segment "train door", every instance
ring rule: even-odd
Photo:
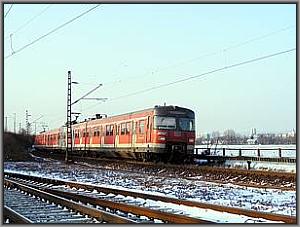
[[[104,145],[104,136],[105,126],[102,126],[101,124],[100,129],[100,147],[102,148]]]
[[[136,146],[136,134],[137,126],[137,122],[132,121],[132,138],[131,142],[132,140],[131,146],[134,150]]]
[[[59,147],[64,148],[66,145],[66,137],[65,139],[66,131],[66,127],[61,127],[59,130],[59,135],[60,133],[59,138]]]
[[[115,124],[114,126],[115,128],[114,140],[115,148],[120,147],[118,146],[119,142],[119,135],[120,125]]]
[[[146,126],[146,143],[150,143],[151,141],[151,137],[152,129],[151,131],[152,125],[152,124],[150,116],[148,116]]]
[[[114,125],[110,125],[111,137],[112,143],[115,149],[116,145],[115,142],[117,129],[116,128],[116,124],[112,124]]]
[[[105,128],[104,144],[108,147],[114,147],[114,125],[110,124],[112,125],[108,125],[104,126]]]
[[[136,143],[140,144],[138,145],[146,143],[146,121],[147,121],[146,119],[142,119],[137,122],[138,124],[136,131]]]

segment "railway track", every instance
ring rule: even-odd
[[[18,183],[14,181],[5,179],[4,182],[5,187],[4,192],[4,216],[8,222],[20,224],[27,223],[92,223],[109,222],[113,220],[117,223],[132,223],[130,220],[109,214],[109,213],[97,210],[75,202],[73,202],[46,192]]]
[[[114,169],[119,171],[121,170],[125,172],[138,172],[147,174],[178,178],[185,178],[189,180],[196,180],[200,178],[208,182],[223,183],[225,182],[236,185],[250,187],[286,190],[296,190],[296,173],[253,170],[230,168],[224,168],[216,166],[213,167],[209,166],[182,165],[155,163],[147,163],[130,160],[112,160],[96,158],[81,157],[73,156],[73,161],[75,161],[77,165],[81,165],[86,166],[90,164],[94,165],[94,168],[103,169]],[[63,155],[55,155],[59,160],[63,160]],[[41,152],[36,154],[45,157],[49,157]]]
[[[154,223],[158,222],[167,223],[196,223],[253,222],[275,222],[296,223],[296,218],[284,215],[279,215],[227,207],[190,201],[155,195],[112,188],[101,187],[94,185],[61,180],[37,177],[21,174],[9,173],[5,172],[5,186],[21,188],[29,187],[35,190],[39,190],[78,204],[82,204],[86,207],[110,213],[112,215],[116,215],[129,221],[140,223]],[[92,215],[84,210],[80,210],[83,214]],[[93,220],[99,220],[95,216]],[[112,220],[103,220],[108,222]]]
[[[252,169],[250,170],[246,169],[232,168],[227,168],[215,166],[199,166],[191,164],[181,165],[183,164],[167,164],[163,163],[143,162],[132,160],[120,160],[101,158],[81,157],[73,155],[71,160],[78,162],[89,162],[95,164],[101,168],[101,164],[106,165],[116,165],[118,169],[122,169],[122,165],[123,166],[127,164],[132,166],[136,171],[137,168],[158,169],[167,169],[174,174],[179,173],[185,172],[185,175],[190,177],[190,176],[198,174],[206,174],[215,175],[221,177],[225,175],[228,176],[230,175],[234,177],[239,176],[248,177],[254,180],[260,181],[264,180],[266,182],[272,180],[290,181],[295,182],[296,180],[296,173],[286,172],[265,171]],[[36,150],[35,154],[42,157],[56,158],[60,160],[64,160],[64,154],[51,154],[51,157],[44,152],[37,152]],[[181,177],[185,177],[181,173]]]

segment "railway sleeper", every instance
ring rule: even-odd
[[[44,197],[44,200],[49,200],[56,203],[61,204],[63,204],[63,206],[68,206],[71,211],[74,210],[101,220],[112,223],[135,223],[134,221],[115,215],[102,211],[97,210],[72,201],[66,199],[58,196],[52,195],[46,192],[44,192],[40,190],[32,188],[22,184],[5,179],[5,182],[4,180],[5,185],[9,185],[11,187],[15,187],[28,192],[29,193],[36,194],[39,196]]]

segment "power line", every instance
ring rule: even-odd
[[[108,100],[110,100],[110,101],[124,98],[147,92],[164,87],[165,87],[179,83],[193,79],[201,77],[218,72],[228,69],[236,67],[254,62],[263,60],[269,58],[288,53],[296,50],[296,48],[291,48],[293,49],[290,49],[278,52],[260,57],[255,58],[245,61],[233,64],[216,69],[197,75],[182,79],[178,80],[172,82],[159,85],[142,90],[125,95],[116,97]],[[91,106],[85,109],[91,109],[100,104],[98,102],[98,104]]]
[[[21,51],[37,42],[44,38],[60,29],[74,21],[100,6],[100,4],[95,5],[97,6],[92,7],[89,9],[85,11],[79,15],[64,23],[38,38],[17,50],[11,54],[5,57],[5,59],[6,59]]]
[[[125,95],[110,99],[108,100],[111,101],[128,97],[147,92],[153,90],[179,83],[193,79],[198,78],[204,78],[204,76],[218,72],[228,69],[229,69],[243,65],[270,58],[280,55],[284,54],[289,53],[296,50],[296,48],[291,48],[293,49],[290,49],[278,52],[260,57],[255,58],[245,61],[226,66],[216,69],[200,74],[171,82],[152,87],[142,90]],[[95,104],[84,109],[88,110],[92,109],[102,103],[99,103]],[[53,124],[62,120],[64,118],[60,117],[53,120],[51,121]]]
[[[13,6],[13,4],[11,4],[11,5],[7,12],[5,13],[4,18],[6,18],[6,17],[10,11]]]
[[[264,56],[252,59],[227,66],[213,70],[197,75],[193,76],[183,79],[175,81],[168,83],[163,84],[146,89],[135,92],[122,96],[110,99],[110,101],[128,97],[147,92],[153,90],[168,86],[179,83],[189,80],[201,77],[202,78],[204,78],[204,76],[211,74],[228,69],[236,67],[258,61],[276,56],[283,54],[285,54],[296,50],[296,48],[292,48],[294,49],[290,49],[283,51]],[[90,107],[84,109],[87,110],[91,109],[93,108],[100,104],[98,102],[98,104],[90,106]],[[58,120],[54,122],[57,122],[62,120]],[[58,119],[63,119],[61,118],[55,118]]]
[[[172,64],[169,65],[164,67],[160,67],[160,68],[144,74],[142,75],[151,75],[158,72],[163,71],[170,68],[178,67],[179,65],[186,64],[192,62],[197,61],[204,58],[210,57],[216,55],[220,53],[224,53],[226,51],[240,47],[256,41],[261,40],[281,32],[289,30],[296,27],[294,26],[296,25],[290,25],[280,29],[261,35],[255,37],[247,40],[245,41],[239,42],[235,44],[222,49],[204,54],[198,57]],[[114,81],[108,83],[110,84],[114,84],[122,82],[122,78],[121,78]],[[127,77],[126,80],[127,81],[131,79],[134,79],[142,77],[140,76],[134,76],[130,77]]]
[[[13,32],[10,35],[14,34],[18,32],[24,28],[38,17],[40,16],[48,10],[52,5],[50,4],[47,6],[41,11],[37,14],[32,17],[18,28]],[[9,38],[9,36],[6,36],[5,39]]]

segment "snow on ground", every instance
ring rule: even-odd
[[[92,166],[87,167],[76,165],[66,165],[62,162],[57,161],[53,162],[34,162],[30,163],[20,162],[5,162],[4,167],[5,171],[15,172],[45,177],[63,179],[94,184],[106,187],[124,189],[124,188],[136,191],[173,197],[181,199],[185,199],[225,206],[235,207],[254,210],[296,216],[296,191],[285,191],[277,189],[261,189],[248,187],[244,187],[231,184],[223,184],[206,182],[200,180],[162,177],[158,175],[147,175],[137,172],[127,172],[114,170],[93,168]]]
[[[258,161],[251,161],[250,165],[250,169],[263,170],[269,171],[286,172],[296,173],[296,163],[286,163]],[[225,166],[226,166],[230,167],[248,169],[248,165],[247,161],[227,160],[226,159]]]
[[[223,148],[226,148],[225,156],[239,156],[239,150],[230,150],[233,149],[254,149],[252,150],[242,150],[242,156],[257,157],[257,149],[260,149],[260,157],[279,158],[279,148],[285,149],[281,151],[282,153],[282,157],[296,158],[296,145],[196,145],[195,148],[206,148],[204,149],[210,148],[210,154],[212,155],[223,156]],[[251,161],[250,168],[252,169],[274,171],[279,171],[296,173],[296,163],[280,162],[255,161],[254,161]],[[247,161],[227,160],[224,166],[248,169]],[[197,160],[198,164],[206,164],[208,160]],[[278,149],[276,150],[262,150],[264,149]]]

